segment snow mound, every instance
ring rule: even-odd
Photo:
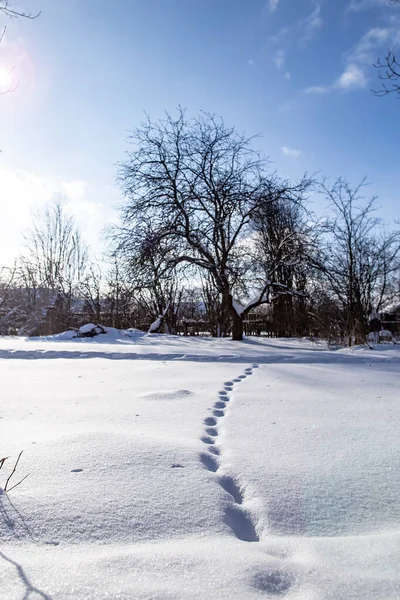
[[[59,334],[55,334],[54,336],[48,336],[53,339],[57,339],[61,341],[70,340],[76,338],[76,330],[72,329],[66,331]]]
[[[154,392],[141,396],[141,398],[149,400],[167,400],[182,399],[189,396],[191,396],[194,394],[190,390],[184,389],[178,390],[162,390],[158,392]]]
[[[105,334],[106,332],[105,328],[100,325],[94,325],[93,323],[89,323],[80,327],[78,331],[78,337],[94,337],[100,334]]]

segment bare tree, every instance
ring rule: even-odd
[[[148,325],[158,320],[160,328],[162,327],[169,333],[175,333],[177,313],[182,297],[182,269],[168,262],[168,257],[170,249],[167,239],[154,231],[150,220],[143,218],[133,230],[129,229],[126,235],[119,229],[111,231],[111,237],[114,237],[115,250],[114,254],[118,260],[119,268],[124,270],[126,279],[129,279],[137,303]]]
[[[169,268],[181,264],[192,265],[210,274],[221,297],[222,306],[232,320],[233,339],[241,340],[243,336],[243,312],[238,311],[233,295],[244,247],[249,234],[251,217],[262,196],[267,193],[281,194],[276,178],[267,179],[266,170],[267,162],[252,150],[252,140],[225,126],[222,120],[204,112],[196,119],[187,119],[184,111],[180,108],[176,119],[167,114],[165,120],[153,122],[149,119],[136,130],[129,140],[136,146],[121,166],[119,178],[126,200],[121,212],[122,223],[118,233],[122,242],[134,237],[145,222],[151,224],[152,236],[167,246],[165,265]],[[257,296],[257,303],[265,301],[262,291]]]
[[[321,191],[330,202],[333,210],[333,216],[322,225],[322,240],[319,255],[315,257],[315,264],[323,278],[325,288],[341,307],[346,321],[345,328],[348,344],[363,343],[369,330],[369,317],[373,311],[379,311],[385,302],[389,300],[394,292],[395,277],[399,268],[400,246],[400,231],[385,232],[379,219],[373,216],[376,197],[365,202],[361,194],[365,181],[353,187],[340,177],[331,187],[325,182],[321,184]]]
[[[206,271],[201,278],[201,297],[204,308],[205,315],[209,324],[211,333],[215,337],[224,337],[228,335],[230,331],[230,316],[223,305],[221,296],[211,274]]]
[[[77,287],[77,291],[83,304],[81,313],[82,312],[86,320],[99,324],[102,322],[104,306],[105,285],[102,268],[99,264],[94,263],[90,263],[84,271]]]
[[[4,309],[7,304],[12,293],[16,278],[17,268],[15,264],[13,267],[0,267],[0,291],[1,289],[0,298],[0,310]]]
[[[11,267],[4,267],[0,268],[0,334],[5,335],[9,335],[15,333],[20,319],[23,314],[23,308],[18,288],[18,272],[17,265],[15,264]]]
[[[84,280],[88,257],[88,250],[86,245],[83,241],[78,227],[73,217],[67,214],[64,207],[64,198],[56,195],[53,200],[45,206],[43,210],[34,213],[31,226],[25,235],[25,252],[21,259],[21,274],[27,285],[35,294],[33,301],[33,307],[38,307],[38,299],[41,307],[44,302],[54,315],[54,326],[58,328],[68,328],[71,315],[72,303],[80,282]]]
[[[115,252],[111,257],[111,263],[106,276],[106,286],[104,298],[103,321],[107,324],[118,329],[132,327],[132,318],[135,311],[134,292],[133,286],[127,273],[122,260]]]
[[[397,53],[398,43],[393,47],[388,49],[386,56],[382,61],[379,57],[374,66],[378,71],[378,76],[382,83],[381,90],[374,90],[374,94],[378,96],[385,96],[392,93],[398,94],[400,97],[400,64],[397,57]],[[400,0],[388,0],[388,5],[400,5]]]
[[[316,246],[316,236],[311,224],[309,212],[307,211],[300,193],[294,202],[292,192],[288,199],[284,195],[277,198],[272,202],[261,203],[253,218],[252,224],[254,232],[254,253],[252,263],[253,268],[262,282],[270,282],[271,301],[273,305],[274,329],[282,335],[304,335],[306,331],[306,318],[305,293],[310,272],[311,256]]]

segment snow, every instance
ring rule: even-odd
[[[379,337],[382,339],[392,340],[393,336],[392,332],[388,330],[383,329],[379,331]]]
[[[162,323],[162,316],[160,316],[153,322],[152,322],[149,328],[148,333],[152,333],[157,331],[160,327]]]
[[[238,302],[233,299],[232,302],[233,307],[237,314],[240,316],[248,311],[252,307],[260,303],[269,302],[269,291],[259,293],[244,305],[239,304]],[[281,286],[284,287],[286,286]]]
[[[104,328],[100,325],[95,325],[92,323],[87,323],[89,324],[82,325],[79,329],[79,334],[91,334],[91,336],[87,336],[87,337],[91,337],[98,334],[102,334],[105,332],[105,328]]]
[[[257,294],[244,305],[242,305],[232,298],[232,305],[239,317],[253,307],[261,304],[270,302],[270,291],[268,287],[265,291],[258,292]],[[287,285],[268,281],[265,284],[273,288],[278,288],[286,290],[285,292],[280,292],[278,291],[274,293],[281,294],[290,294],[303,295],[299,292],[294,292],[288,289]]]
[[[233,298],[232,301],[232,305],[238,316],[241,316],[245,310],[245,306],[244,306],[240,304]]]
[[[92,331],[92,330],[96,328],[96,325],[92,323],[89,323],[84,325],[79,328],[79,333],[88,333]]]
[[[28,479],[0,499],[0,586],[2,599],[40,598],[51,599],[244,599],[282,597],[292,600],[392,600],[400,598],[400,504],[398,499],[400,348],[392,343],[337,350],[303,339],[247,339],[241,344],[227,339],[184,338],[108,328],[105,336],[69,339],[63,334],[41,338],[0,338],[0,399],[1,455],[10,457],[0,474],[2,488],[19,452],[24,449],[14,481],[29,473]]]
[[[164,310],[150,326],[149,331],[148,329],[148,334],[155,333],[160,328],[167,313],[169,309],[169,303]]]
[[[382,312],[387,313],[393,313],[400,310],[400,303],[398,302],[393,302],[393,303],[386,305],[385,306],[381,311],[382,314]]]

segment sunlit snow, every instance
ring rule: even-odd
[[[90,339],[69,339],[70,333],[44,338],[0,338],[1,399],[0,403],[1,457],[9,456],[0,474],[2,488],[20,451],[24,451],[13,480],[29,477],[8,494],[0,494],[0,597],[8,600],[35,599],[247,599],[280,597],[295,600],[399,599],[400,595],[400,503],[399,498],[400,346],[385,344],[348,350],[333,350],[307,340],[248,339],[241,343],[223,339],[183,338],[109,329],[107,334]]]

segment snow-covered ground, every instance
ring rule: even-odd
[[[271,340],[249,339],[240,344],[227,340],[185,338],[112,331],[92,339],[68,339],[68,335],[38,339],[0,338],[0,456],[10,456],[0,473],[2,488],[20,449],[24,451],[12,482],[29,473],[29,477],[9,494],[0,494],[0,596],[2,600],[71,599],[216,599],[287,598],[293,600],[392,600],[400,598],[400,347],[391,345],[335,351],[306,340]]]

